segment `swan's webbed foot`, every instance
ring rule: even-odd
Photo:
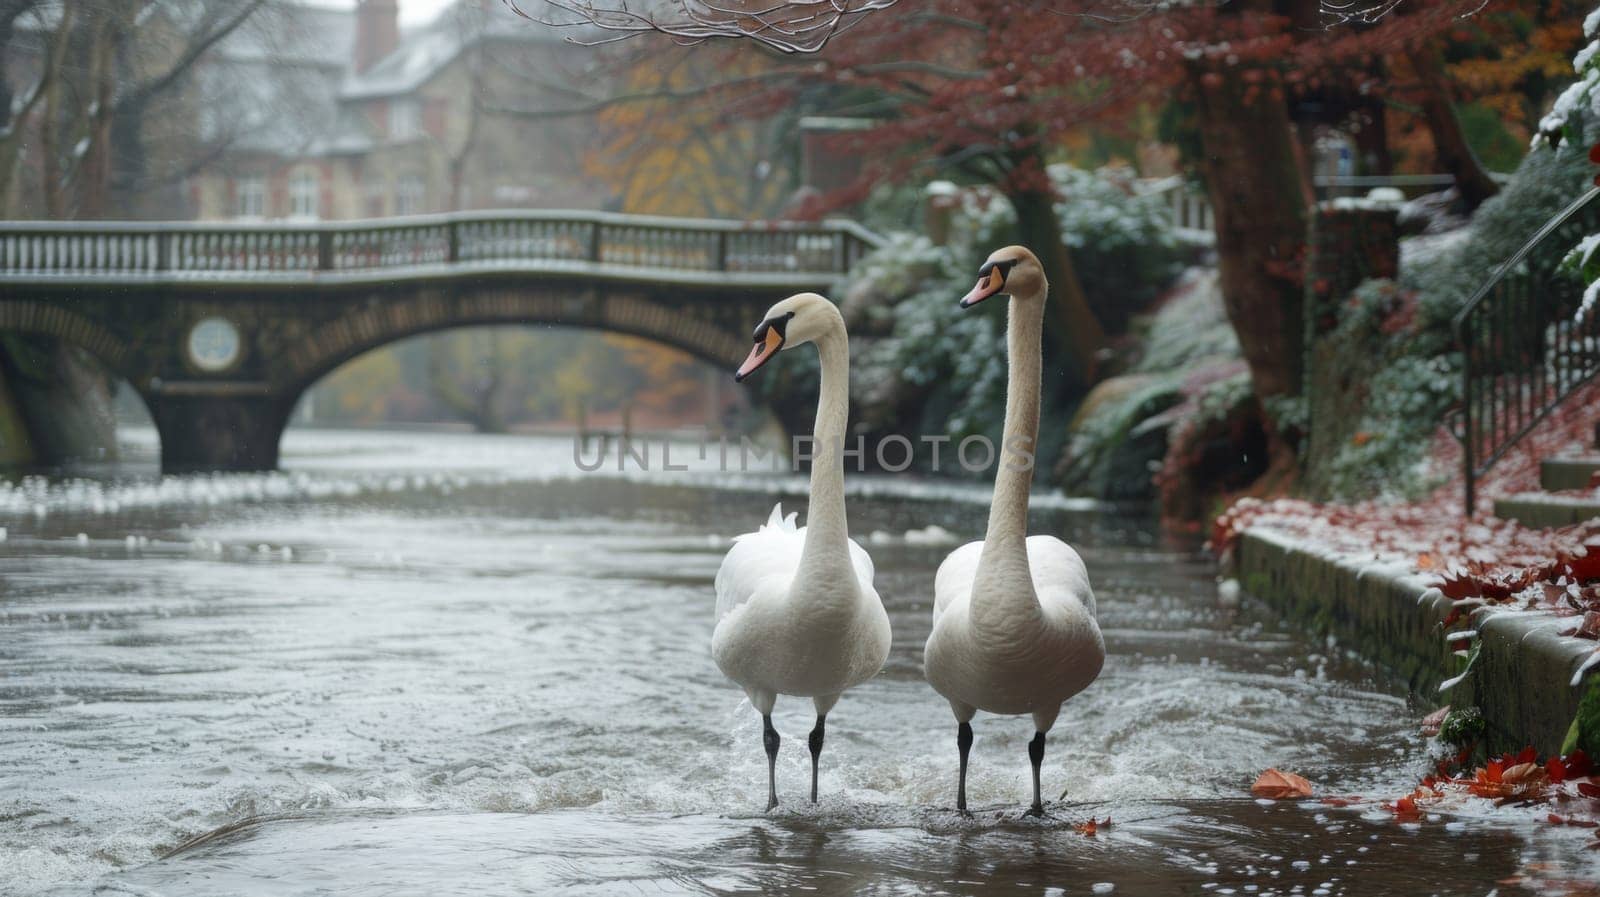
[[[775,767],[780,741],[779,735],[773,726],[770,715],[763,714],[763,740],[769,763],[769,802],[766,809],[770,813],[778,804],[775,786]]]

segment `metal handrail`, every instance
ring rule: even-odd
[[[1600,315],[1582,305],[1585,285],[1580,278],[1556,271],[1562,259],[1583,236],[1600,230],[1600,187],[1591,189],[1538,229],[1466,302],[1453,321],[1456,340],[1463,354],[1463,395],[1452,433],[1462,443],[1466,515],[1475,511],[1477,481],[1508,451],[1575,390],[1600,373]]]

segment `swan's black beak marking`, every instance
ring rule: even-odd
[[[980,268],[978,281],[974,288],[960,300],[960,307],[965,309],[1003,291],[1009,272],[1016,263],[1015,260],[988,261]]]
[[[762,366],[781,350],[786,340],[785,334],[788,321],[795,315],[792,311],[783,316],[767,319],[756,328],[753,335],[755,345],[750,354],[734,375],[735,382],[740,382]]]

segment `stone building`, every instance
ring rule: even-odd
[[[213,220],[316,220],[379,217],[479,208],[597,208],[607,205],[609,190],[583,176],[583,159],[594,138],[590,117],[552,113],[589,104],[600,87],[597,53],[564,41],[565,34],[515,16],[497,0],[459,0],[426,25],[401,31],[396,0],[360,0],[354,10],[329,9],[279,2],[223,42],[197,72],[200,138],[227,148],[187,180],[184,217]]]

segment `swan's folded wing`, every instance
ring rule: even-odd
[[[954,601],[970,597],[983,542],[979,540],[968,543],[951,552],[941,564],[936,574],[934,590],[935,596],[933,615],[935,620]]]
[[[865,549],[854,540],[850,540],[848,544],[851,558],[858,580],[865,587],[871,587],[875,576],[875,566]],[[804,528],[800,530],[803,538]]]
[[[1047,535],[1035,535],[1027,538],[1028,557],[1035,589],[1042,600],[1069,592],[1080,601],[1092,616],[1097,616],[1096,603],[1085,565],[1077,552],[1058,537]]]
[[[719,621],[733,609],[748,600],[762,581],[779,574],[792,575],[798,566],[804,542],[804,530],[795,528],[795,514],[784,516],[779,503],[774,509],[767,522],[756,531],[736,537],[733,546],[723,560],[715,579],[715,589],[717,597],[716,617]]]

